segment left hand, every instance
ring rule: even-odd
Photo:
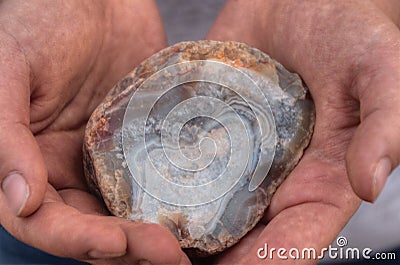
[[[257,258],[257,251],[267,243],[269,248],[284,248],[288,251],[296,247],[300,252],[304,248],[315,248],[318,256],[322,248],[327,247],[335,238],[357,209],[361,200],[374,201],[382,189],[390,171],[398,165],[400,158],[400,53],[400,31],[393,21],[373,3],[369,1],[293,1],[288,0],[254,1],[250,4],[246,0],[228,1],[208,36],[208,39],[240,41],[259,48],[268,53],[292,71],[298,72],[309,88],[316,106],[316,122],[311,143],[300,162],[277,191],[262,222],[234,247],[217,258],[218,263],[252,264],[265,263],[313,264],[318,261],[307,259],[278,259],[276,250],[272,261],[270,256],[265,260]],[[393,5],[391,16],[396,13]]]

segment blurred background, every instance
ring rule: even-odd
[[[363,203],[360,208],[340,234],[340,236],[346,237],[348,243],[347,247],[370,248],[375,252],[396,252],[397,261],[376,261],[369,262],[375,264],[400,264],[400,170],[398,167],[389,178],[388,182],[378,200],[373,204]],[[203,38],[215,19],[225,0],[156,0],[158,4],[161,15],[164,20],[166,30],[170,44],[188,40],[198,40]],[[0,249],[11,255],[10,259],[6,259],[7,263],[15,264],[22,259],[28,260],[33,263],[41,264],[44,261],[49,264],[83,264],[74,261],[55,258],[20,243],[12,237],[0,226]],[[335,260],[336,264],[367,264],[366,260],[356,263],[355,261],[346,263],[344,260]],[[335,262],[327,259],[320,262],[324,264]],[[0,252],[0,263],[3,263],[2,255]],[[331,246],[335,247],[335,243]]]
[[[397,168],[389,178],[388,182],[378,200],[373,204],[367,203],[363,203],[357,212],[339,235],[346,237],[348,242],[347,247],[370,248],[375,252],[396,252],[397,262],[384,261],[380,262],[374,261],[374,264],[400,264],[400,168]],[[158,4],[160,13],[163,18],[169,42],[170,45],[182,41],[203,39],[206,34],[213,23],[225,0],[156,0]],[[342,261],[336,260],[336,264],[346,264],[342,259]],[[335,262],[331,260],[325,259],[322,263]],[[366,261],[360,261],[363,265]],[[335,243],[331,246],[335,247]]]

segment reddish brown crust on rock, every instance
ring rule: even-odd
[[[98,196],[102,198],[110,211],[114,215],[130,219],[132,215],[132,196],[140,200],[140,195],[136,194],[129,182],[129,172],[122,154],[122,146],[121,139],[115,136],[122,126],[122,117],[131,95],[146,79],[161,69],[169,65],[184,61],[205,60],[215,60],[239,68],[245,68],[274,79],[274,82],[279,83],[283,91],[292,97],[293,105],[303,110],[307,115],[297,120],[297,126],[304,129],[302,134],[295,134],[295,141],[289,141],[283,129],[279,132],[281,140],[278,144],[276,157],[269,173],[273,177],[263,183],[260,188],[256,190],[251,199],[246,203],[260,205],[260,207],[253,207],[251,216],[248,221],[248,226],[244,228],[235,237],[228,233],[223,233],[198,239],[192,237],[188,228],[189,220],[186,215],[174,213],[168,216],[161,216],[158,221],[169,229],[180,241],[182,247],[186,248],[188,252],[203,256],[217,253],[236,243],[243,236],[256,225],[261,218],[264,211],[269,204],[273,193],[298,162],[311,137],[315,114],[312,102],[307,96],[307,89],[302,86],[299,77],[286,71],[283,67],[261,52],[246,45],[234,42],[198,41],[200,42],[186,42],[178,44],[163,50],[144,61],[115,86],[106,97],[102,104],[96,109],[87,125],[83,150],[84,155],[85,173],[89,186]],[[109,159],[99,153],[109,152],[115,158]],[[286,117],[276,117],[278,123],[285,124]]]

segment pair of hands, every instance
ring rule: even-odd
[[[3,1],[0,6],[0,104],[3,110],[0,114],[0,176],[2,187],[0,194],[1,224],[12,234],[21,241],[58,256],[69,257],[97,264],[126,263],[148,260],[155,264],[167,264],[190,263],[175,238],[163,228],[157,225],[135,223],[109,216],[99,201],[88,192],[83,176],[81,150],[84,127],[91,113],[114,83],[147,57],[167,45],[161,21],[154,3],[150,1],[127,0],[123,1],[42,1],[38,3],[19,1]],[[374,201],[382,188],[389,173],[398,164],[400,156],[400,121],[400,91],[400,6],[396,0],[368,1],[293,1],[287,0],[228,1],[207,37],[211,39],[241,41],[261,49],[303,77],[315,101],[317,116],[313,140],[299,164],[277,191],[263,221],[238,244],[215,259],[219,263],[252,263],[266,262],[257,258],[257,249],[263,246],[293,248],[321,248],[329,245],[357,208],[361,200]],[[310,263],[310,260],[296,260],[297,263]],[[274,259],[274,265],[285,261]]]

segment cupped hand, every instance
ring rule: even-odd
[[[88,193],[84,180],[82,166],[82,142],[85,125],[91,113],[115,82],[144,59],[167,44],[159,15],[152,1],[19,1],[11,0],[0,2],[0,178],[1,183],[0,202],[0,222],[10,233],[23,242],[55,255],[89,261],[93,263],[133,263],[143,259],[155,263],[175,263],[187,261],[176,240],[169,232],[157,225],[140,224],[109,216],[99,201]]]
[[[296,248],[301,252],[305,248],[315,248],[317,255],[332,242],[356,210],[361,200],[374,201],[381,191],[390,172],[398,165],[400,157],[400,60],[400,32],[397,24],[400,12],[398,2],[390,1],[377,5],[369,1],[254,1],[250,4],[246,1],[228,1],[208,36],[209,39],[241,41],[259,48],[284,64],[287,68],[300,74],[309,88],[315,103],[316,111],[316,121],[312,140],[301,161],[277,191],[262,222],[236,246],[219,257],[217,263],[253,264],[262,263],[280,264],[286,262],[297,264],[317,263],[317,259],[292,259],[289,254],[289,249]],[[256,253],[266,245],[270,248],[284,248],[287,259],[279,259],[277,251],[261,260]]]

